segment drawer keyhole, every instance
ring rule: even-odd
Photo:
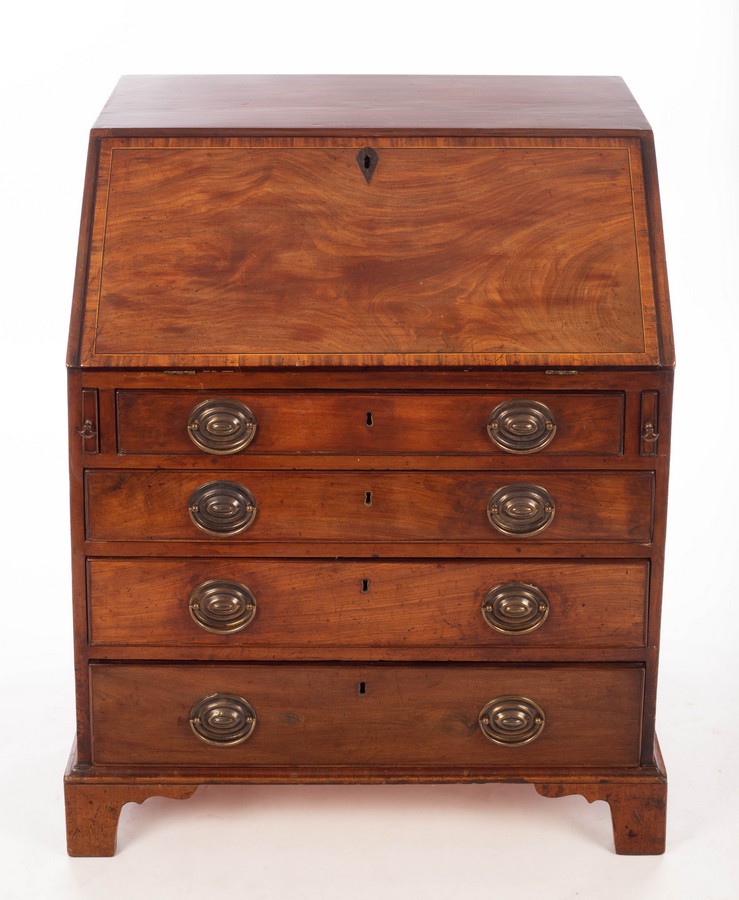
[[[365,423],[366,427],[370,428],[374,425],[373,419],[373,415],[371,411],[366,413]]]
[[[361,582],[361,592],[365,594],[369,592],[369,579],[362,579]]]
[[[362,681],[363,682],[359,682],[358,689],[358,694],[361,695],[366,695],[366,682]]]
[[[372,500],[373,500],[371,491],[366,491],[365,493],[364,504],[368,507],[372,505]]]
[[[365,147],[359,150],[355,158],[358,165],[367,183],[370,183],[373,175],[378,163],[379,159],[377,152],[372,147]]]

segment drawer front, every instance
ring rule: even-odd
[[[88,565],[91,643],[132,646],[237,646],[263,652],[276,648],[336,648],[385,647],[389,648],[490,647],[602,647],[624,648],[644,646],[648,574],[648,563],[506,561],[486,562],[347,562],[303,560],[128,560],[90,559]]]
[[[256,392],[223,396],[186,391],[174,392],[122,391],[117,394],[118,448],[120,453],[179,454],[238,453],[247,458],[250,454],[311,453],[369,454],[378,453],[440,453],[502,455],[519,452],[547,455],[567,453],[613,455],[622,454],[624,405],[622,393],[493,393],[425,394]],[[242,405],[254,416],[245,446],[243,424],[232,418]],[[212,434],[220,428],[227,435]]]
[[[514,544],[518,541],[650,541],[652,528],[653,472],[585,473],[535,472],[512,478],[512,473],[375,473],[229,472],[228,481],[217,480],[209,473],[169,471],[119,471],[95,470],[86,472],[87,534],[90,540],[125,541],[151,540],[268,541],[490,541]],[[224,530],[215,534],[203,530],[203,525]],[[523,533],[498,530],[521,527],[529,530]]]
[[[91,665],[92,697],[93,763],[103,765],[293,766],[330,764],[335,765],[631,766],[638,765],[644,670],[635,666],[496,667],[492,666],[255,666],[111,665]],[[528,743],[495,743],[482,730],[498,728],[492,734],[509,742],[534,736]],[[236,744],[208,744],[196,731],[215,741],[247,738]]]

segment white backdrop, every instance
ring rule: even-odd
[[[736,746],[738,530],[736,392],[739,112],[737,5],[731,0],[589,2],[533,0],[524,3],[357,0],[210,4],[133,0],[113,3],[15,4],[3,13],[2,65],[2,252],[3,480],[3,595],[0,641],[3,738],[0,744],[0,853],[4,896],[11,898],[242,897],[261,898],[468,898],[521,895],[548,898],[731,898],[739,895],[736,769],[730,747]],[[69,860],[65,854],[61,777],[73,732],[64,359],[88,129],[121,73],[237,73],[622,74],[641,104],[656,134],[678,359],[663,650],[658,727],[670,777],[667,856],[661,858],[623,859],[612,854],[607,807],[574,797],[550,803],[523,786],[211,788],[180,804],[157,799],[123,810],[117,857],[111,860]]]

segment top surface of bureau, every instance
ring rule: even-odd
[[[380,77],[376,78],[200,77],[123,78],[93,130],[88,179],[69,363],[91,368],[405,367],[604,366],[658,367],[672,364],[662,256],[654,245],[659,235],[650,128],[622,81],[612,78]]]
[[[292,131],[317,133],[357,131],[388,132],[426,131],[433,134],[466,133],[495,130],[554,131],[559,134],[598,130],[605,133],[643,133],[650,126],[621,77],[339,75],[156,75],[123,76],[93,127],[94,135],[177,132],[199,133],[257,131],[288,133]]]

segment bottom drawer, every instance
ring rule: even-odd
[[[504,666],[486,665],[192,665],[92,664],[91,668],[93,763],[100,765],[284,766],[318,765],[359,766],[638,766],[642,708],[643,668],[635,665]]]

